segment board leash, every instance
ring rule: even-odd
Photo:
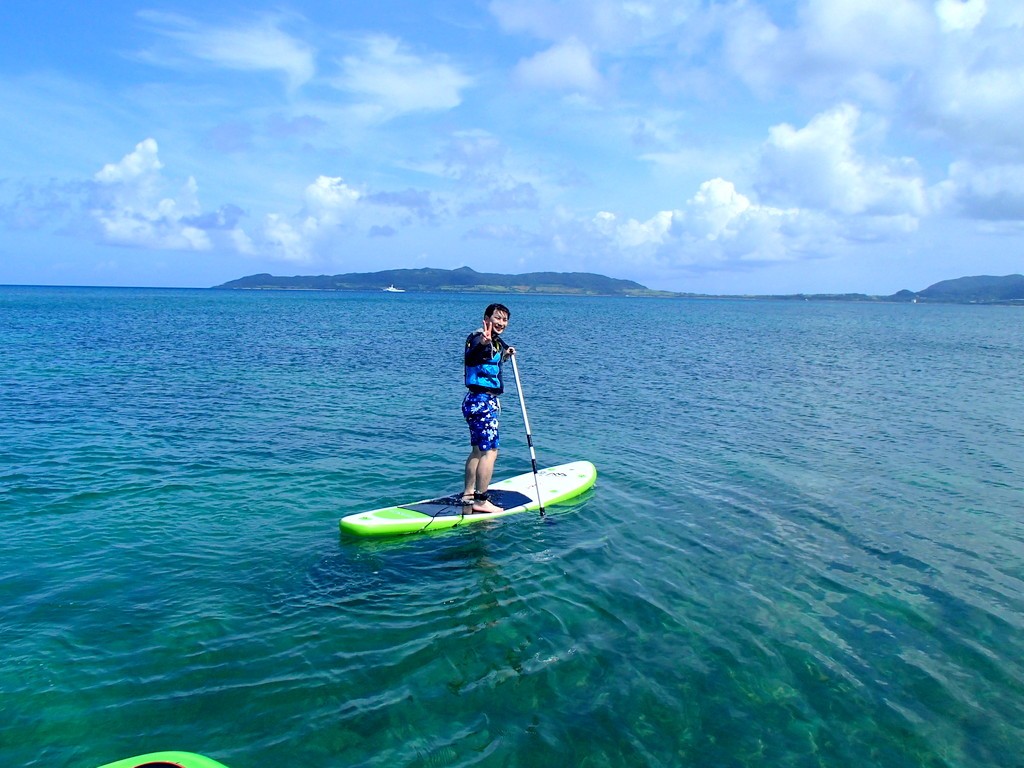
[[[514,374],[518,396],[520,403],[525,427],[527,442],[529,449],[533,474],[539,507],[540,516],[543,517],[545,513],[543,502],[539,485],[539,478],[535,450],[529,421],[515,354],[513,353],[510,357]]]

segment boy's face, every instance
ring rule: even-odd
[[[509,322],[509,317],[503,310],[495,310],[489,318],[485,317],[484,319],[485,323],[489,322],[494,332],[498,333],[500,335],[505,329]]]

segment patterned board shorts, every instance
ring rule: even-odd
[[[471,445],[485,451],[500,448],[498,432],[500,409],[500,402],[497,396],[491,394],[468,392],[463,401],[462,410],[470,431]]]

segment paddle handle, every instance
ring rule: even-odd
[[[510,358],[512,365],[518,397],[520,402],[526,433],[527,442],[529,449],[537,496],[539,507],[540,515],[543,516],[545,512],[541,495],[536,457],[534,445],[519,373],[515,354],[513,353]]]

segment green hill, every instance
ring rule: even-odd
[[[972,276],[942,281],[920,291],[902,290],[887,296],[875,296],[863,294],[802,294],[767,296],[748,296],[743,298],[761,299],[860,302],[921,303],[1020,304],[1024,304],[1024,275],[1014,274],[1002,277],[984,276]]]
[[[266,273],[248,276],[219,285],[215,289],[279,290],[380,291],[391,285],[402,291],[419,292],[546,294],[593,296],[642,296],[807,301],[957,303],[994,304],[1024,304],[1024,276],[1016,274],[1001,277],[985,276],[964,277],[938,282],[920,291],[902,290],[888,296],[871,296],[863,294],[815,294],[714,296],[653,290],[633,281],[617,279],[593,273],[534,272],[516,275],[477,272],[468,266],[453,270],[427,268],[386,270],[377,272],[311,276],[273,276]]]
[[[676,295],[669,292],[653,291],[638,283],[591,273],[538,272],[515,275],[476,272],[468,266],[453,270],[425,268],[419,269],[399,269],[368,273],[288,277],[257,274],[230,281],[214,287],[218,289],[275,289],[348,291],[383,290],[389,286],[410,292],[457,292],[643,296],[665,296]]]
[[[949,302],[995,303],[1024,301],[1024,275],[1014,274],[1002,277],[986,276],[977,276],[941,281],[919,292],[918,296],[929,300]]]

